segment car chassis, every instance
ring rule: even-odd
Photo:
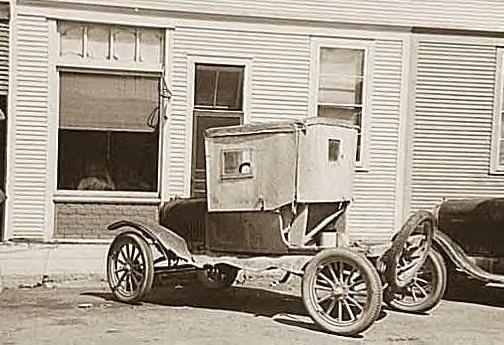
[[[345,216],[352,197],[357,138],[355,128],[320,119],[295,122],[257,124],[211,129],[206,132],[206,174],[207,198],[173,199],[161,207],[159,224],[146,225],[127,220],[120,220],[110,225],[109,230],[120,230],[109,248],[107,267],[108,282],[117,300],[130,303],[141,301],[151,288],[155,276],[194,270],[202,284],[208,288],[221,289],[231,286],[239,269],[262,270],[277,268],[301,277],[303,303],[314,322],[326,331],[342,335],[355,335],[365,330],[377,319],[384,301],[394,308],[406,311],[425,311],[436,305],[444,292],[446,273],[441,257],[430,249],[435,225],[432,213],[420,211],[412,215],[395,235],[390,243],[370,245],[350,242],[346,231]]]

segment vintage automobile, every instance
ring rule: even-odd
[[[445,200],[435,209],[436,227],[434,239],[434,245],[445,258],[451,273],[460,272],[476,280],[492,285],[502,287],[504,283],[504,231],[504,198],[477,198],[475,199],[461,199]]]
[[[122,302],[138,302],[151,290],[154,275],[169,275],[175,272],[194,270],[202,284],[208,288],[221,289],[231,286],[239,269],[262,270],[275,267],[302,278],[302,300],[313,321],[327,331],[344,335],[358,334],[368,328],[378,317],[384,299],[391,307],[406,311],[425,311],[436,305],[443,294],[446,275],[442,257],[430,250],[435,220],[430,212],[420,211],[411,216],[389,244],[365,245],[350,242],[344,224],[345,213],[352,199],[357,137],[355,128],[325,120],[318,119],[301,122],[266,123],[208,129],[206,135],[207,199],[174,199],[161,207],[159,224],[147,226],[126,219],[110,224],[109,230],[120,230],[109,248],[107,267],[108,282],[115,297]]]

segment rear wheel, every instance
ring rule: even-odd
[[[303,277],[302,288],[302,296],[305,307],[312,318],[320,327],[330,332],[343,335],[355,335],[367,329],[378,317],[381,309],[382,299],[382,286],[377,271],[367,258],[360,254],[344,248],[326,249],[317,255],[308,263]]]
[[[114,296],[120,301],[130,303],[141,301],[150,290],[152,286],[154,275],[154,267],[151,249],[145,240],[140,236],[134,233],[122,233],[116,237],[109,248],[107,260],[107,272],[108,282]]]
[[[439,302],[445,293],[447,280],[447,271],[443,257],[437,252],[431,249],[425,262],[415,276],[410,284],[394,293],[390,292],[385,292],[386,302],[392,309],[405,312],[425,312],[435,307]]]
[[[197,272],[197,277],[200,282],[203,286],[207,288],[216,290],[220,290],[228,288],[232,285],[236,278],[238,273],[238,269],[232,266],[224,264],[218,264],[214,266],[209,266]]]

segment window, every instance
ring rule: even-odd
[[[252,149],[246,149],[244,150],[227,150],[223,151],[222,158],[222,178],[243,178],[252,177]]]
[[[504,173],[504,95],[504,49],[497,49],[497,63],[495,83],[494,108],[492,148],[491,151],[492,156],[491,159],[491,167],[490,171],[494,173]]]
[[[200,109],[238,110],[242,110],[243,78],[244,67],[236,66],[210,65],[206,64],[196,64],[195,81],[195,101],[194,99],[195,108]]]
[[[64,72],[60,73],[60,107],[58,147],[58,190],[105,190],[157,192],[158,171],[159,78],[155,76],[145,76]]]
[[[329,139],[328,146],[328,160],[332,162],[338,161],[339,160],[340,152],[340,140],[334,139]]]
[[[345,44],[345,46],[337,46],[318,44],[316,46],[317,62],[317,75],[315,75],[316,112],[317,116],[335,119],[347,125],[356,126],[358,131],[357,154],[356,161],[362,163],[363,151],[363,120],[366,110],[366,92],[367,62],[368,46],[355,43],[355,47],[351,44]]]

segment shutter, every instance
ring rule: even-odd
[[[30,16],[18,15],[16,22],[17,38],[16,42],[17,58],[16,69],[12,72],[16,77],[17,88],[14,95],[16,116],[12,117],[12,147],[10,179],[10,230],[13,238],[43,238],[47,203],[46,193],[47,173],[48,121],[47,115],[48,59],[48,24],[45,18]]]
[[[504,176],[489,175],[496,58],[496,47],[492,46],[436,41],[420,41],[418,45],[418,66],[416,92],[412,172],[412,187],[411,204],[412,210],[423,209],[431,209],[444,198],[482,197],[500,195],[504,194]]]

